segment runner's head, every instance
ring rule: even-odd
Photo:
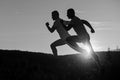
[[[52,12],[52,19],[55,20],[59,18],[59,12],[56,10]]]
[[[70,20],[71,19],[75,16],[75,12],[74,9],[71,8],[67,10],[67,16]]]

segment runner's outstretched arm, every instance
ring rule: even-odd
[[[54,25],[53,25],[51,29],[48,22],[47,21],[46,25],[48,29],[52,34],[55,30],[56,29]]]
[[[85,20],[81,20],[83,24],[87,25],[91,30],[92,33],[95,33],[95,30],[94,30],[89,22]]]

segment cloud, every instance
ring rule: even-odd
[[[94,21],[90,21],[91,25],[97,30],[113,30],[115,28],[113,28],[116,24],[112,22],[100,22]],[[113,27],[113,25],[114,25],[114,26]]]
[[[104,22],[100,22],[90,21],[91,24],[96,27],[105,26],[107,24]]]
[[[75,13],[79,14],[84,13],[85,13],[85,11],[75,10]]]

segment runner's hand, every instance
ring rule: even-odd
[[[91,33],[95,33],[94,29],[91,29]]]
[[[49,26],[49,22],[48,23],[47,21],[46,26]]]

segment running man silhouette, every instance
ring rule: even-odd
[[[90,48],[92,56],[94,57],[95,61],[97,61],[98,65],[101,66],[99,59],[97,55],[94,51],[90,42],[90,37],[86,29],[85,30],[85,26],[82,24],[84,23],[91,29],[91,33],[95,33],[95,31],[92,27],[87,21],[83,20],[82,20],[75,15],[75,13],[74,9],[71,8],[67,10],[67,17],[72,20],[70,22],[68,25],[68,26],[65,27],[65,28],[67,31],[71,29],[72,28],[73,28],[77,35],[67,37],[66,40],[68,43],[76,47],[80,52],[84,53],[87,51],[81,48],[77,48],[79,47],[77,44],[77,42],[82,43]]]
[[[59,39],[52,43],[50,46],[52,50],[54,56],[57,56],[57,51],[56,47],[59,46],[64,45],[68,42],[66,42],[66,38],[70,36],[69,34],[65,29],[62,23],[63,23],[63,21],[60,17],[59,19],[59,15],[58,10],[57,12],[56,10],[52,12],[52,18],[54,21],[54,23],[52,27],[50,27],[48,21],[46,24],[47,27],[50,32],[52,33],[56,30],[58,33],[61,39]],[[66,22],[67,24],[67,21]]]

